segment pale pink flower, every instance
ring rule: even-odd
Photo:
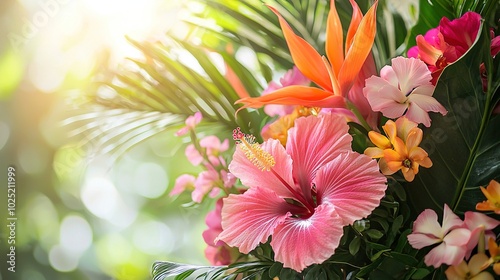
[[[284,76],[280,80],[280,84],[273,81],[269,83],[267,88],[262,92],[262,96],[281,88],[293,85],[303,85],[305,86],[310,84],[310,80],[302,74],[299,69],[294,65],[293,68],[286,72]],[[292,113],[295,107],[296,106],[290,105],[277,105],[272,104],[264,106],[264,111],[267,115],[272,116],[284,116]]]
[[[222,161],[219,157],[219,154],[226,151],[229,147],[229,142],[226,138],[222,143],[218,137],[212,135],[204,137],[200,140],[199,145],[203,149],[205,154],[213,165],[220,165]],[[186,147],[185,154],[188,160],[195,166],[199,165],[203,162],[204,158],[196,148],[194,144],[191,144]]]
[[[454,266],[450,266],[445,272],[446,276],[448,280],[494,280],[494,278],[488,271],[484,271],[483,264],[488,262],[488,257],[483,253],[478,253],[472,257],[468,263],[462,260],[459,264]]]
[[[220,188],[218,188],[218,184],[222,184],[220,173],[211,166],[207,166],[207,170],[200,173],[196,179],[194,184],[195,188],[191,195],[194,202],[201,203],[204,197],[208,194],[212,198],[217,196],[220,192]]]
[[[275,260],[299,272],[311,264],[322,263],[334,253],[343,234],[343,227],[369,215],[379,203],[386,190],[386,178],[379,171],[376,161],[350,150],[352,138],[348,133],[349,128],[342,116],[328,114],[317,117],[313,116],[298,118],[288,133],[289,137],[285,149],[278,140],[270,139],[261,144],[251,142],[251,137],[235,130],[235,137],[242,141],[238,144],[229,168],[230,172],[240,179],[249,189],[242,195],[232,194],[225,198],[222,213],[222,224],[223,232],[217,237],[231,246],[237,246],[242,253],[248,253],[272,236],[271,245],[275,253]]]
[[[484,244],[488,245],[488,241],[490,237],[496,237],[493,231],[491,231],[500,225],[500,221],[499,221],[479,212],[467,211],[465,215],[464,223],[471,232],[471,236],[469,241],[467,245],[466,259],[469,258],[473,250],[477,245],[482,232],[484,232]]]
[[[174,187],[172,190],[169,194],[171,196],[177,195],[181,193],[186,190],[190,190],[194,189],[194,184],[196,180],[196,178],[192,175],[187,174],[183,174],[177,178],[175,182]]]
[[[191,130],[195,128],[196,125],[200,123],[202,119],[202,115],[200,112],[196,112],[193,116],[189,116],[186,120],[185,123],[186,126],[182,128],[175,133],[175,136],[182,136],[186,134]]]
[[[209,262],[213,265],[227,265],[235,261],[239,254],[238,249],[229,247],[225,242],[221,241],[215,242],[215,240],[222,231],[221,220],[221,211],[223,203],[222,199],[219,199],[216,203],[214,210],[208,213],[205,220],[208,227],[202,234],[203,238],[207,245],[207,247],[205,250],[205,256]]]
[[[395,57],[392,61],[392,66],[384,66],[380,72],[380,77],[372,76],[366,80],[366,85],[363,92],[373,110],[382,112],[383,115],[389,118],[398,118],[404,115],[410,120],[418,123],[422,123],[429,128],[431,121],[428,112],[438,112],[444,115],[448,112],[432,95],[435,87],[431,84],[431,74],[426,65],[420,60],[413,58]]]
[[[411,246],[416,249],[420,249],[435,244],[439,244],[428,253],[424,259],[425,264],[437,268],[444,264],[453,265],[457,265],[463,260],[467,250],[466,246],[469,240],[471,233],[467,228],[464,228],[464,223],[445,203],[444,208],[442,226],[438,222],[438,217],[435,211],[428,209],[424,210],[417,218],[414,223],[412,233],[407,236],[408,240]]]

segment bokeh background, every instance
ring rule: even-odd
[[[114,131],[127,131],[128,115],[118,110],[114,119],[112,110],[108,110],[107,124],[96,124],[100,112],[88,109],[88,98],[101,89],[99,82],[113,80],[113,74],[134,66],[127,58],[143,59],[142,54],[127,38],[139,42],[162,41],[166,34],[192,42],[193,29],[183,21],[191,14],[204,13],[201,1],[150,0],[0,0],[0,185],[0,279],[58,280],[63,279],[150,279],[151,266],[156,259],[195,264],[208,264],[204,257],[205,246],[201,234],[205,227],[204,216],[212,208],[211,201],[195,206],[185,207],[190,201],[189,194],[173,198],[168,195],[177,177],[184,173],[200,171],[189,164],[184,156],[185,139],[174,137],[175,128],[150,132],[156,137],[132,139],[133,146],[120,142],[123,138],[103,133],[108,125],[113,125]],[[16,273],[7,272],[6,258],[8,233],[7,222],[7,170],[10,165],[16,168]],[[414,25],[416,1],[387,0],[391,8],[398,9],[405,17],[408,26]],[[256,57],[249,48],[240,48],[235,54],[236,59],[255,74],[259,64],[249,57]],[[192,57],[177,49],[177,59],[197,70],[196,60],[191,64]],[[269,61],[270,78],[277,80],[287,69],[277,69]],[[224,23],[226,15],[215,10],[214,16]],[[161,115],[151,115],[157,125],[162,122]],[[268,82],[262,77],[258,82],[263,89]],[[228,27],[238,24],[228,19]],[[215,35],[204,39],[217,40]]]
[[[159,40],[167,31],[182,35],[190,32],[181,22],[183,15],[199,8],[184,1],[164,0],[125,1],[119,0],[1,0],[0,6],[0,181],[2,186],[0,190],[1,250],[0,279],[149,279],[151,265],[156,260],[169,260],[199,264],[207,264],[203,254],[204,245],[201,233],[204,229],[204,216],[210,205],[187,210],[180,205],[189,201],[189,197],[170,198],[168,194],[177,175],[192,168],[183,157],[183,144],[180,139],[173,137],[173,131],[166,131],[111,158],[88,134],[71,125],[72,118],[85,110],[79,101],[87,92],[95,90],[96,76],[128,66],[126,58],[141,55],[126,39],[125,34],[136,41]],[[7,166],[14,166],[16,170],[16,218],[16,273],[6,271],[7,237],[6,219],[7,215]]]

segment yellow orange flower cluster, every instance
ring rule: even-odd
[[[416,126],[418,125],[405,117],[401,117],[395,122],[389,119],[383,127],[386,136],[374,131],[370,131],[368,135],[371,141],[376,147],[370,147],[365,150],[365,154],[373,158],[379,158],[379,165],[381,172],[385,175],[391,175],[400,170],[401,170],[406,181],[410,182],[414,180],[415,176],[419,170],[419,166],[429,168],[432,166],[432,162],[428,156],[427,152],[419,146],[422,140],[423,134],[422,130]]]
[[[292,113],[281,117],[271,124],[265,128],[262,132],[262,136],[264,140],[270,139],[270,138],[279,140],[283,146],[286,146],[288,135],[288,130],[293,127],[296,119],[300,117],[312,115],[317,115],[321,108],[310,108],[301,106],[297,106]]]

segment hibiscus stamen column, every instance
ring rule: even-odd
[[[248,160],[262,171],[270,171],[290,192],[294,194],[299,201],[298,202],[308,210],[308,213],[312,213],[314,210],[314,206],[305,198],[303,194],[299,192],[287,183],[273,168],[276,163],[272,155],[265,151],[260,147],[260,144],[255,142],[255,137],[252,135],[242,133],[239,127],[233,130],[233,138],[236,142],[238,147],[241,148]]]

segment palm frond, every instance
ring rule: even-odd
[[[95,135],[104,139],[98,141],[104,151],[121,152],[145,139],[163,131],[159,129],[146,130],[147,125],[142,122],[147,119],[151,112],[171,118],[173,126],[182,124],[182,120],[198,111],[203,113],[205,123],[216,123],[223,126],[227,132],[238,126],[250,133],[258,134],[262,125],[259,116],[260,111],[241,111],[236,118],[234,102],[241,97],[225,75],[224,64],[232,70],[250,96],[259,96],[263,89],[263,85],[273,78],[272,71],[290,69],[293,64],[276,16],[259,0],[238,1],[196,0],[206,8],[202,12],[186,17],[185,22],[194,29],[188,38],[179,39],[169,34],[160,42],[138,42],[129,38],[130,43],[142,53],[144,59],[130,59],[134,67],[120,70],[111,77],[102,81],[100,91],[105,90],[106,94],[96,93],[90,97],[98,104],[111,110],[105,113],[100,106],[96,112],[78,116],[79,119],[88,121],[77,135],[88,129],[86,135]],[[329,7],[329,1],[325,0],[292,1],[280,0],[265,2],[279,10],[297,33],[323,53],[325,25]],[[395,37],[391,35],[395,28],[381,30],[376,43],[376,48],[379,66],[393,55],[394,45],[400,44],[405,34],[396,33]],[[125,121],[134,113],[135,120],[120,126],[112,126],[99,133],[93,133],[96,123],[109,122],[118,119],[121,112]],[[249,69],[247,64],[235,57],[238,50],[245,47],[253,51],[257,69]],[[347,1],[337,2],[337,8],[344,27],[347,29],[352,9]],[[379,9],[394,18],[394,26],[401,24],[400,20],[388,9]],[[370,6],[369,0],[359,2],[363,10]],[[84,123],[81,121],[75,122],[75,117],[66,123]]]

